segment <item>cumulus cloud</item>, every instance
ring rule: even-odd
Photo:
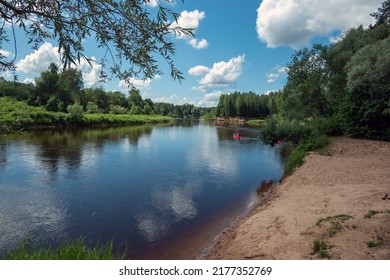
[[[263,0],[257,11],[258,14],[256,24],[257,33],[259,38],[266,43],[268,47],[289,46],[294,48],[298,48],[308,43],[315,36],[327,35],[334,31],[344,31],[352,27],[360,25],[368,26],[374,20],[369,14],[377,10],[383,0],[332,0],[328,1],[316,0]]]
[[[193,11],[182,11],[179,18],[178,18],[177,22],[172,23],[171,27],[173,28],[179,26],[183,28],[196,29],[199,27],[199,22],[205,18],[205,14],[203,11],[201,12],[197,9]]]
[[[200,65],[193,67],[189,69],[188,73],[193,76],[202,76],[208,74],[210,70],[208,67]]]
[[[58,47],[54,47],[51,43],[45,42],[41,47],[33,52],[22,59],[16,64],[17,70],[26,73],[40,73],[47,70],[51,62],[52,63],[61,64],[60,55],[58,51]]]
[[[180,96],[176,94],[174,94],[168,97],[164,97],[156,98],[153,99],[154,102],[158,102],[171,103],[180,105],[185,104],[193,104],[194,102],[186,97]]]
[[[182,12],[181,13],[177,21],[171,24],[171,28],[174,28],[179,26],[183,28],[192,29],[195,34],[197,28],[199,27],[200,23],[205,17],[205,12],[197,10],[191,11],[186,11],[186,10]],[[198,50],[207,48],[208,46],[208,41],[205,39],[197,40],[199,39],[192,38],[184,34],[177,34],[177,38],[187,40],[188,44],[192,46],[193,48]]]
[[[77,65],[77,69],[79,69],[82,73],[83,79],[86,85],[90,87],[91,86],[96,85],[100,80],[100,76],[102,68],[102,66],[96,62],[96,61],[95,57],[91,57],[91,65],[86,61],[85,60],[81,60],[79,65]]]
[[[223,93],[222,91],[214,91],[216,92],[207,93],[204,97],[198,104],[199,107],[213,107],[217,106],[219,101],[220,97]]]
[[[32,53],[26,56],[18,62],[16,64],[17,71],[21,71],[28,74],[39,74],[44,71],[46,71],[51,63],[55,63],[58,65],[63,65],[60,58],[60,54],[58,51],[58,47],[54,46],[50,42],[46,42]],[[82,72],[83,80],[87,86],[92,86],[98,83],[100,79],[100,75],[102,67],[101,65],[97,63],[95,57],[91,57],[91,65],[86,61],[83,58],[77,66],[71,66],[78,69]],[[27,78],[28,80],[32,80],[31,78]]]
[[[267,83],[273,83],[277,81],[279,79],[281,75],[285,74],[287,72],[287,68],[286,67],[282,67],[279,65],[278,65],[274,67],[271,72],[268,72],[265,74],[267,79]]]
[[[235,57],[226,62],[224,61],[214,63],[212,68],[208,68],[205,66],[199,65],[191,68],[188,72],[190,75],[197,76],[204,76],[198,81],[201,86],[197,89],[203,90],[206,89],[229,86],[231,84],[236,82],[242,73],[242,65],[245,60],[245,55],[242,55]]]
[[[161,79],[161,77],[160,75],[156,75],[153,79],[147,79],[143,80],[141,79],[137,79],[131,78],[130,81],[131,85],[138,89],[146,89],[150,88],[153,82],[153,81]],[[121,80],[118,85],[122,88],[128,88],[129,84],[126,81],[122,80]]]
[[[194,38],[188,41],[188,43],[194,48],[200,50],[200,49],[204,49],[208,47],[208,43],[206,39],[204,39],[198,40]]]

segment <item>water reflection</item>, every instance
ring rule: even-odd
[[[147,208],[142,208],[139,215],[135,216],[138,222],[138,228],[140,232],[148,242],[153,242],[159,239],[164,238],[171,228],[182,221],[194,219],[197,215],[198,210],[194,201],[194,197],[201,191],[201,182],[195,178],[192,180],[187,182],[182,186],[175,186],[173,182],[169,182],[167,186],[158,185],[153,191],[151,195],[150,204],[146,204]]]
[[[170,240],[179,239],[183,232],[190,233],[194,227],[200,228],[219,212],[226,213],[240,203],[246,203],[261,181],[280,178],[282,167],[279,150],[263,145],[256,140],[257,131],[240,127],[240,133],[244,135],[244,141],[236,141],[231,137],[237,127],[216,127],[190,120],[158,127],[149,126],[97,129],[53,131],[39,131],[10,135],[0,139],[0,250],[12,247],[31,237],[36,240],[44,239],[45,243],[60,242],[65,238],[76,238],[82,235],[89,240],[109,241],[113,239],[122,245],[127,239],[133,257],[141,256],[142,252]]]

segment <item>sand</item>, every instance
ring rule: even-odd
[[[305,159],[305,163],[273,189],[267,200],[220,235],[206,259],[269,259],[284,260],[288,259],[303,260],[324,258],[353,260],[390,259],[390,143],[377,141],[343,138],[333,138],[326,155],[311,153]],[[365,217],[369,213],[374,214],[369,218]],[[318,246],[315,252],[315,241]],[[368,241],[372,247],[368,247]]]

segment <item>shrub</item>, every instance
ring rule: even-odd
[[[67,109],[67,110],[69,114],[68,119],[72,122],[78,122],[82,121],[84,114],[83,107],[77,102],[73,104],[68,106]]]

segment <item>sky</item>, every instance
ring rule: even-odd
[[[184,37],[176,37],[172,39],[176,46],[175,65],[184,75],[185,79],[180,83],[171,79],[169,67],[162,59],[158,59],[160,68],[165,74],[146,81],[134,79],[132,84],[139,89],[143,98],[149,98],[156,102],[167,102],[177,104],[188,103],[203,107],[217,106],[220,94],[228,94],[236,91],[263,94],[282,89],[286,82],[286,67],[295,51],[304,47],[309,47],[314,43],[329,44],[338,40],[347,29],[361,25],[366,27],[375,20],[369,15],[380,7],[383,0],[227,0],[185,0],[184,2],[177,0],[173,7],[174,11],[180,14],[178,24],[182,27],[194,28],[196,38]],[[60,63],[58,52],[58,43],[51,41],[44,42],[37,50],[33,50],[31,45],[27,45],[23,33],[16,30],[17,51],[16,62],[18,79],[22,82],[32,82],[41,72],[46,70],[51,62]],[[104,84],[98,83],[100,66],[95,62],[91,68],[85,61],[77,66],[83,73],[84,87],[102,87],[108,91],[115,90],[128,93],[128,85],[118,79],[113,79]],[[90,39],[84,42],[87,57],[98,58],[104,54],[104,50],[97,48],[94,41]],[[12,59],[15,55],[15,49],[13,44],[3,46],[0,52]],[[155,0],[151,0],[148,8],[153,14]],[[13,79],[10,72],[0,74],[7,79]]]

